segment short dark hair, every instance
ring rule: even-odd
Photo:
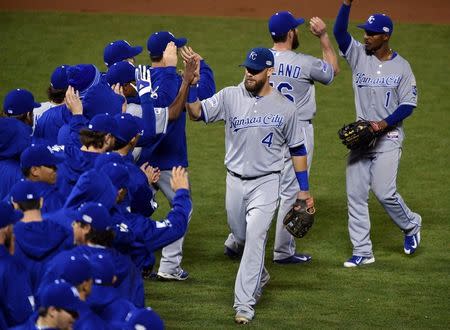
[[[22,174],[23,174],[25,178],[29,178],[29,177],[31,173],[31,167],[26,167],[28,168],[21,168]]]
[[[65,95],[67,88],[65,89],[56,89],[54,88],[50,85],[47,90],[47,95],[49,100],[55,103],[59,104],[63,102],[65,97]]]
[[[129,142],[126,142],[118,138],[116,138],[115,141],[114,150],[119,150],[123,148],[128,145]]]
[[[86,234],[85,239],[90,242],[94,244],[100,245],[106,247],[112,247],[115,236],[114,232],[112,229],[108,229],[103,231],[97,230],[93,227],[91,225],[91,227],[90,231]],[[88,224],[84,223],[86,222],[79,221],[78,222],[82,228],[86,227]]]
[[[22,212],[32,210],[41,210],[40,199],[33,199],[31,200],[16,202]]]
[[[287,40],[288,33],[285,34],[276,36],[274,35],[271,36],[273,41],[276,43],[282,42],[286,42]]]
[[[105,138],[105,136],[109,133],[103,132],[92,131],[88,129],[81,129],[79,135],[81,144],[87,147],[93,146],[95,148],[101,148],[104,146]]]
[[[150,53],[150,58],[152,62],[159,62],[163,59],[163,55],[151,55]]]
[[[48,307],[41,307],[43,306],[39,307],[38,312],[39,317],[46,317],[48,313]]]

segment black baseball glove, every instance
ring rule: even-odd
[[[297,238],[301,238],[307,234],[314,222],[315,207],[307,208],[306,200],[301,199],[297,199],[292,208],[287,214],[284,219],[283,223],[288,232]],[[298,209],[296,208],[301,207]]]
[[[358,121],[345,125],[338,131],[338,135],[342,142],[348,149],[353,150],[366,150],[374,147],[377,140],[378,134],[374,132],[370,122],[365,120],[358,120]]]

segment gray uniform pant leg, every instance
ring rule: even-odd
[[[264,264],[265,248],[268,235],[268,231],[278,203],[279,187],[279,174],[271,174],[255,180],[241,180],[227,173],[227,181],[226,204],[228,223],[232,233],[238,242],[245,244],[242,257],[236,279],[235,286],[235,298],[234,307],[236,311],[243,313],[252,319],[254,315],[254,306],[261,287],[261,279],[263,274]]]
[[[168,245],[162,249],[161,258],[159,268],[159,272],[162,272],[171,274],[179,272],[181,268],[181,264],[183,255],[183,251],[184,235],[183,237],[172,243]],[[172,175],[172,170],[165,170],[161,171],[161,175],[158,182],[158,186],[169,202],[172,207],[172,201],[176,193],[172,189],[170,183],[170,179]]]
[[[368,202],[371,178],[371,167],[372,161],[370,155],[361,155],[352,151],[348,158],[346,173],[347,202],[348,206],[348,228],[351,241],[353,245],[353,255],[368,257],[372,257],[372,243],[370,239],[370,222],[368,206]]]
[[[411,211],[406,204],[403,199],[397,191],[396,181],[398,172],[398,168],[400,161],[402,150],[403,149],[399,148],[390,151],[377,153],[372,165],[371,172],[372,183],[371,185],[373,193],[384,208],[394,223],[407,235],[415,235],[420,229],[421,223],[421,219],[420,215]]]
[[[295,239],[285,228],[283,224],[283,219],[292,207],[296,199],[297,194],[299,190],[299,186],[295,174],[295,173],[289,152],[285,157],[285,161],[284,168],[281,173],[280,192],[280,203],[277,214],[275,240],[274,243],[273,260],[279,260],[284,259],[294,255],[296,251],[296,243]],[[310,172],[314,147],[314,132],[312,124],[307,124],[307,126],[302,127],[305,137],[305,145],[308,153],[307,155],[308,175]]]

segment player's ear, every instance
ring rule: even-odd
[[[274,68],[272,67],[270,68],[268,68],[267,73],[268,78],[269,77],[273,74],[274,70]]]

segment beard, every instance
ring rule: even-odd
[[[374,54],[374,50],[368,49],[366,45],[365,48],[364,47],[366,55],[371,56]]]
[[[251,80],[247,78],[245,78],[244,84],[247,91],[253,94],[254,95],[258,95],[260,91],[261,91],[265,84],[267,79],[255,80]]]
[[[292,41],[292,50],[294,50],[298,48],[299,46],[299,42],[298,35],[296,32],[295,35]]]

